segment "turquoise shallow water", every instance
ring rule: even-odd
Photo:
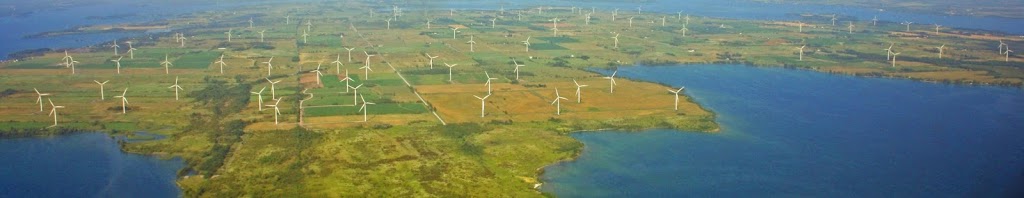
[[[180,192],[175,183],[176,173],[184,164],[181,159],[163,160],[152,157],[123,153],[113,139],[102,133],[82,133],[78,134],[47,138],[0,139],[0,174],[0,197],[179,197]]]
[[[548,167],[542,178],[545,183],[541,190],[565,197],[902,197],[1019,197],[1024,186],[1024,102],[1024,91],[1015,88],[985,87],[934,84],[895,79],[862,78],[775,68],[760,68],[732,65],[697,65],[682,67],[633,67],[620,69],[619,76],[688,87],[687,94],[703,105],[719,114],[718,122],[724,126],[719,134],[707,134],[666,130],[652,130],[639,133],[613,132],[579,133],[572,135],[587,145],[579,160]]]

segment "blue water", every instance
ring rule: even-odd
[[[587,144],[579,160],[546,168],[542,190],[567,197],[1020,197],[1024,188],[1024,110],[1024,91],[1015,88],[962,86],[924,83],[895,79],[862,78],[775,68],[759,68],[731,65],[699,65],[682,67],[637,67],[621,68],[619,76],[687,87],[686,94],[718,114],[717,121],[723,126],[720,133],[708,134],[667,130],[654,130],[638,133],[614,132],[577,133],[572,136]]]
[[[182,159],[162,160],[152,157],[123,153],[113,139],[104,134],[96,133],[82,133],[71,135],[47,138],[0,139],[0,159],[4,159],[0,166],[0,197],[177,197],[181,195],[175,183],[176,173],[184,164]]]

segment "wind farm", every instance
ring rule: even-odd
[[[647,7],[621,7],[625,10],[560,6],[503,7],[499,9],[420,8],[400,2],[383,3],[355,1],[260,5],[191,14],[159,21],[160,28],[174,31],[106,41],[101,45],[47,51],[18,61],[0,62],[0,82],[13,93],[0,97],[1,128],[41,131],[60,129],[109,132],[146,131],[168,136],[161,140],[124,144],[124,151],[183,158],[187,165],[177,181],[185,196],[435,196],[448,197],[500,195],[539,197],[540,168],[577,156],[583,145],[567,135],[574,132],[604,129],[639,129],[664,128],[711,133],[719,131],[715,113],[692,100],[690,89],[629,78],[616,69],[641,65],[671,65],[729,63],[763,67],[783,67],[846,75],[899,78],[956,84],[1022,86],[1024,60],[1008,48],[1024,44],[1024,38],[978,30],[905,22],[894,19],[860,19],[833,13],[800,14],[799,20],[769,21],[692,16],[685,12],[658,13]],[[102,29],[98,25],[75,28],[75,33]]]

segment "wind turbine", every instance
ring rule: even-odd
[[[999,40],[999,54],[1004,54],[1004,48],[1005,46],[1008,50],[1008,45],[1006,43],[1001,40]]]
[[[393,18],[388,18],[385,20],[387,24],[387,30],[390,30],[390,22],[392,19]]]
[[[938,54],[939,56],[939,59],[942,59],[943,55],[944,47],[945,49],[945,44],[944,44],[939,47],[935,47],[939,50]]]
[[[227,32],[225,32],[225,33],[227,37],[227,41],[230,42],[231,42],[233,28],[232,28]]]
[[[906,32],[910,32],[910,25],[914,23],[912,22],[906,21],[902,24],[906,25]]]
[[[617,84],[614,78],[615,78],[616,74],[617,74],[617,70],[613,72],[613,74],[607,77],[604,77],[604,78],[609,80],[610,82],[610,93],[614,93],[614,86],[617,85]]]
[[[312,27],[311,20],[307,20],[306,27],[307,25],[307,30],[305,31],[311,31],[311,25]]]
[[[892,67],[895,67],[896,65],[896,61],[897,55],[901,54],[899,53],[894,53],[896,52],[892,53]]]
[[[452,71],[453,67],[457,66],[459,64],[449,64],[445,62],[444,64],[449,68],[449,82],[452,82]]]
[[[552,19],[553,25],[554,38],[555,37],[557,37],[558,30],[558,26],[557,25],[558,19],[557,17]]]
[[[799,60],[802,61],[803,53],[804,55],[804,50],[806,46],[807,45],[802,45],[804,46],[798,47],[799,51]]]
[[[661,26],[664,27],[666,22],[666,16],[662,16],[661,22]]]
[[[275,99],[275,103],[272,105],[264,105],[267,107],[273,107],[274,111],[275,123],[275,125],[279,125],[278,116],[281,115],[279,108],[279,104],[283,98],[277,98]]]
[[[167,87],[169,88],[173,90],[174,90],[175,94],[175,99],[176,101],[179,100],[179,90],[183,90],[183,88],[182,87],[178,85],[178,77],[175,78],[175,83],[171,86]]]
[[[38,91],[39,90],[34,88],[35,92],[36,92],[38,97],[37,98],[37,102],[40,106],[40,110],[38,111],[42,112],[43,110],[43,105],[42,100],[43,96],[49,96],[52,94],[48,93],[42,93]]]
[[[426,21],[426,29],[431,29],[431,21],[432,20],[428,19]]]
[[[257,95],[258,97],[258,105],[259,111],[262,111],[263,104],[261,103],[263,102],[262,95],[263,91],[267,88],[265,87],[264,87],[258,92],[251,92],[252,95]]]
[[[260,35],[260,42],[265,42],[264,39],[264,34],[266,30],[262,30],[258,32]]]
[[[687,34],[688,29],[686,24],[683,24],[683,27],[679,30],[682,31],[682,37],[686,37],[686,32]]]
[[[489,76],[489,75],[485,70],[485,75],[487,79],[486,78],[486,83],[485,83],[488,89],[488,95],[491,95],[492,87],[492,80],[497,80],[497,78],[493,78]]]
[[[832,14],[831,17],[832,26],[835,26],[836,24],[836,19],[837,21],[836,14]]]
[[[116,98],[122,98],[122,114],[126,114],[126,105],[129,104],[126,96],[127,88],[125,88],[125,89],[122,94],[123,95],[117,96],[113,96]]]
[[[476,43],[473,38],[473,35],[471,35],[471,37],[470,41],[469,41],[466,43],[470,44],[470,50],[471,52],[475,52],[474,49],[474,44]]]
[[[127,52],[129,53],[130,57],[130,59],[134,59],[134,51],[137,51],[135,50],[137,49],[132,47],[132,42],[128,41],[130,42],[126,42],[124,43],[128,44],[129,48]]]
[[[290,24],[290,15],[286,15],[285,19],[286,17],[286,24]]]
[[[1010,54],[1011,53],[1015,51],[1010,50],[1007,45],[1007,48],[1005,52],[1005,62],[1009,62],[1008,58]]]
[[[65,50],[65,56],[60,60],[65,62],[65,65],[70,64],[70,63],[73,58],[68,54],[67,50]],[[1003,46],[1000,46],[1000,54],[1002,54],[1001,47]],[[1003,42],[1001,41],[1000,41],[1001,43]]]
[[[223,74],[223,67],[227,64],[223,61],[224,55],[222,54],[219,59],[219,60],[215,62],[215,64],[219,64],[220,68],[220,73]]]
[[[267,64],[268,71],[268,75],[266,76],[270,76],[271,75],[271,71],[273,67],[272,66],[272,61],[274,57],[271,57],[268,61],[264,62],[261,62]]]
[[[364,51],[365,55],[366,53],[366,58],[365,65],[358,69],[364,69],[364,80],[368,80],[368,72],[372,70],[369,64],[370,58],[376,55],[371,55]]]
[[[304,30],[302,35],[301,35],[303,38],[303,44],[306,44],[307,42],[307,38],[309,35],[306,30]]]
[[[116,66],[117,75],[118,74],[120,74],[120,70],[121,66],[120,61],[123,57],[124,56],[120,56],[119,58],[115,60],[110,60],[114,62],[115,62]]]
[[[877,15],[873,17],[872,22],[872,26],[877,26],[877,22],[879,21]]]
[[[617,33],[614,37],[610,37],[613,39],[614,39],[614,48],[618,49],[616,48],[618,48],[618,44],[619,40],[618,38],[620,34]]]
[[[674,110],[678,112],[679,96],[681,93],[685,88],[686,87],[680,87],[680,88],[676,90],[670,89],[667,90],[672,93],[675,97]]]
[[[585,24],[588,25],[589,25],[591,17],[591,15],[589,12],[587,15],[586,13]]]
[[[433,61],[434,59],[440,57],[438,56],[431,56],[428,54],[425,55],[429,58],[429,61],[430,69],[434,68],[433,67]]]
[[[805,22],[804,24],[801,20],[799,23],[798,21],[798,26],[799,28],[798,32],[802,33],[802,29],[805,24]]]
[[[248,19],[249,25],[249,29],[252,29],[253,27],[254,22],[251,16],[249,20]]]
[[[355,81],[351,78],[350,78],[348,70],[346,69],[346,74],[344,78],[339,81],[341,82],[345,82],[346,91],[342,93],[348,93],[351,86],[348,84],[353,81]]]
[[[613,22],[616,20],[617,16],[617,11],[619,10],[618,8],[614,9],[611,17],[611,18]]]
[[[495,28],[497,18],[492,18],[491,21],[492,25],[492,29]]]
[[[475,95],[473,96],[481,100],[481,116],[482,118],[485,117],[485,100],[491,95],[489,94],[483,97],[480,97]]]
[[[561,97],[559,93],[557,87],[555,90],[556,96],[554,100],[551,104],[556,105],[556,115],[560,115],[560,101],[563,100],[568,100],[567,98],[563,97]]]
[[[116,39],[112,44],[111,46],[114,50],[113,51],[115,56],[118,56],[118,50],[120,47],[117,43]]]
[[[281,82],[281,80],[276,81],[272,81],[268,79],[270,78],[265,78],[268,82],[269,83],[271,84],[271,88],[272,98],[276,98],[276,90],[275,86],[276,84]]]
[[[523,67],[527,65],[522,65],[518,63],[515,59],[516,58],[513,58],[514,66],[515,67],[514,71],[516,74],[516,79],[518,82],[519,78],[519,73],[520,69],[518,68]]]
[[[96,80],[93,81],[99,84],[100,88],[101,100],[105,100],[104,87],[104,86],[109,80],[102,82],[102,83]]]
[[[358,94],[358,89],[362,86],[364,85],[362,84],[360,84],[354,87],[349,86],[349,88],[351,88],[353,92],[353,106],[358,104],[356,103],[358,102],[356,97],[361,95]]]
[[[629,27],[633,27],[633,21],[634,17],[630,16],[632,17],[627,18],[629,19]]]
[[[54,123],[51,127],[57,126],[58,120],[57,109],[64,108],[66,107],[62,106],[57,106],[53,104],[52,100],[48,99],[49,103],[50,103],[52,108],[49,114],[50,116],[51,114],[54,118]]]
[[[336,65],[336,74],[340,74],[340,67],[344,65],[343,64],[340,60],[340,54],[338,54],[336,60],[330,63]]]
[[[891,59],[892,49],[894,45],[894,43],[890,43],[892,44],[887,48],[882,50],[887,52],[887,60],[890,60]]]
[[[461,28],[457,27],[454,27],[456,28],[452,28],[453,32],[453,40],[456,39],[457,31],[457,30]]]
[[[169,55],[165,54],[165,60],[160,63],[162,65],[165,67],[165,74],[169,74],[169,66],[173,65],[169,60],[168,56]]]
[[[528,37],[525,41],[521,41],[525,44],[526,48],[526,50],[528,53],[530,48],[530,44],[529,40],[533,37],[529,36]]]
[[[935,30],[935,34],[939,34],[939,31],[941,27],[941,25],[935,24],[934,23]]]
[[[318,63],[317,69],[309,72],[315,74],[314,77],[316,77],[317,81],[317,84],[320,85],[321,83],[321,78],[319,77],[323,76],[323,75],[320,70],[322,64],[320,64]]]
[[[360,106],[359,112],[363,112],[364,114],[364,120],[361,122],[366,122],[368,121],[368,117],[367,116],[368,110],[367,105],[373,105],[376,103],[366,102],[363,96],[359,94],[359,98],[362,103],[361,108]]]
[[[75,74],[76,69],[75,68],[75,64],[80,62],[74,60],[73,57],[69,58],[69,60],[70,60],[68,65],[70,66],[72,74]]]
[[[856,26],[854,26],[852,21],[850,21],[848,27],[848,31],[851,35],[852,34],[853,28]]]
[[[578,83],[574,78],[573,81],[577,88],[576,91],[577,103],[581,103],[581,88],[589,86],[587,85],[582,85]]]
[[[343,48],[346,49],[348,52],[348,62],[352,62],[352,57],[351,55],[352,51],[356,48]]]

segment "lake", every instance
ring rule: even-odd
[[[71,135],[43,138],[0,139],[0,158],[4,161],[0,166],[0,197],[177,197],[181,194],[175,183],[177,171],[184,166],[184,162],[179,158],[164,160],[153,157],[126,153],[122,152],[114,139],[103,133],[80,133]]]
[[[542,190],[563,197],[1020,197],[1024,188],[1024,98],[1024,91],[1017,88],[968,86],[925,83],[899,79],[864,78],[778,68],[759,68],[734,65],[694,65],[690,66],[621,68],[618,76],[686,87],[686,95],[718,114],[717,120],[722,126],[721,132],[712,134],[669,130],[653,130],[642,132],[593,132],[572,134],[587,145],[578,160],[550,166],[542,177]]]

